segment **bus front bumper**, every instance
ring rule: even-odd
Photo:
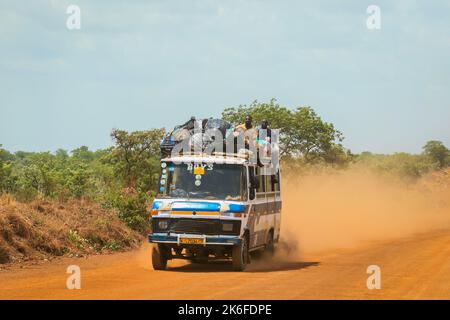
[[[153,233],[148,235],[148,239],[150,243],[158,243],[175,244],[180,245],[180,238],[204,238],[204,242],[203,245],[241,245],[241,240],[239,236],[227,236],[223,235],[213,236],[202,235],[178,234],[157,233]]]

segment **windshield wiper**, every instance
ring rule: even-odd
[[[192,195],[193,197],[198,199],[199,198],[209,199],[211,200],[218,199],[217,197],[210,195],[210,192],[206,192],[207,191],[203,192],[189,192],[188,195]]]
[[[205,196],[205,199],[208,200],[214,200],[219,199],[217,197],[213,196]]]

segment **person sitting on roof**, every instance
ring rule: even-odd
[[[233,135],[236,139],[239,135],[243,134],[244,136],[245,149],[249,149],[249,144],[255,142],[257,137],[257,131],[253,126],[252,120],[252,116],[248,114],[249,115],[246,115],[244,123],[239,125],[234,128]]]
[[[258,139],[264,140],[265,141],[269,143],[271,142],[271,130],[269,126],[269,122],[265,119],[264,118],[261,122],[261,125],[259,130],[258,131]]]
[[[252,116],[248,114],[249,115],[246,115],[244,123],[236,126],[234,129],[233,135],[236,137],[240,135],[238,134],[244,133],[246,134],[246,138],[247,140],[250,136],[253,140],[256,140],[257,134],[252,122]]]
[[[235,127],[235,130],[243,130],[245,131],[253,128],[252,119],[251,115],[247,114],[249,115],[246,115],[244,123],[239,125]]]
[[[264,118],[261,122],[261,126],[258,130],[258,136],[256,140],[256,143],[262,156],[266,157],[270,156],[271,148],[271,141],[272,133],[270,128],[269,127],[269,122],[265,119]]]

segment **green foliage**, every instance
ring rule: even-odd
[[[119,241],[111,240],[110,239],[101,249],[101,250],[105,250],[116,251],[120,250],[123,246]]]
[[[68,240],[74,244],[80,250],[85,248],[85,246],[89,244],[89,241],[81,236],[76,230],[69,230],[67,237],[68,237]]]
[[[440,141],[430,141],[423,147],[424,151],[422,154],[396,153],[391,155],[375,154],[368,152],[364,152],[356,157],[356,163],[362,167],[371,169],[378,172],[397,176],[409,180],[415,180],[427,173],[433,171],[438,170],[450,165],[449,158],[449,151]]]
[[[163,128],[154,130],[129,133],[115,129],[112,134],[116,145],[110,148],[93,152],[85,146],[73,150],[70,154],[65,150],[59,149],[54,154],[49,152],[24,152],[20,151],[12,154],[0,147],[0,193],[9,193],[15,196],[19,201],[30,201],[38,197],[65,201],[75,198],[85,198],[102,203],[107,206],[117,209],[120,216],[130,227],[143,232],[147,229],[147,218],[146,205],[155,191],[159,174],[159,144],[164,132]],[[76,234],[72,233],[68,236],[76,242]],[[116,248],[117,244],[111,244],[111,248]]]
[[[80,163],[69,169],[66,174],[66,180],[65,184],[69,190],[70,194],[77,198],[81,198],[83,195],[87,194],[87,190],[89,185],[90,172],[87,165],[83,163]]]
[[[109,207],[116,208],[119,212],[119,216],[129,227],[142,233],[148,231],[148,214],[146,209],[150,196],[144,193],[143,192],[139,193],[132,191],[129,193],[127,191],[112,195],[107,204]]]
[[[2,144],[0,144],[0,163],[4,163],[5,162],[14,160],[14,155],[9,152],[6,150],[2,148]]]
[[[432,161],[436,163],[439,168],[443,168],[447,166],[450,166],[450,150],[447,148],[445,146],[441,141],[437,141],[433,140],[432,141],[428,141],[424,147],[423,146],[424,154],[428,157],[432,160]]]
[[[146,208],[148,200],[155,194],[155,190],[159,178],[160,166],[160,142],[165,133],[165,129],[153,129],[148,131],[138,131],[129,133],[122,130],[113,130],[111,136],[115,142],[115,146],[107,157],[109,163],[113,165],[115,175],[121,179],[122,183],[122,188],[119,192],[116,190],[108,194],[107,202],[113,207],[118,209],[121,219],[127,223],[130,227],[141,232],[145,232],[148,228],[147,212]]]
[[[428,172],[438,169],[435,163],[427,157],[423,155],[417,155],[405,153],[395,153],[391,155],[373,154],[369,152],[363,152],[356,158],[356,162],[359,166],[373,170],[379,173],[394,175],[407,180],[414,180]]]
[[[10,178],[11,174],[12,166],[11,162],[14,160],[14,155],[2,148],[2,146],[0,143],[0,193],[4,190],[8,190],[10,187],[11,183]]]
[[[343,148],[341,143],[344,139],[342,133],[335,129],[333,124],[325,122],[321,119],[311,107],[299,107],[293,110],[279,105],[274,98],[267,103],[260,103],[256,101],[249,105],[243,105],[227,108],[223,111],[222,116],[225,120],[229,121],[234,124],[242,123],[247,114],[251,115],[255,124],[259,124],[264,119],[268,120],[271,128],[275,128],[280,129],[280,155],[283,157],[300,157],[304,158],[306,162],[324,162],[341,164],[351,160],[351,153]]]
[[[121,176],[127,187],[135,188],[148,189],[155,184],[158,178],[159,168],[160,142],[164,135],[165,129],[154,129],[147,131],[138,131],[129,133],[125,131],[116,129],[112,131],[111,136],[116,145],[112,150],[110,159],[115,165],[117,174]]]

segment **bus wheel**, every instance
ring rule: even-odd
[[[160,244],[156,244],[153,246],[152,253],[152,265],[154,270],[165,270],[167,266],[168,256],[166,248],[162,247],[164,246]]]
[[[271,257],[273,256],[275,252],[274,240],[273,231],[269,232],[269,233],[265,249],[265,252]]]
[[[233,270],[238,271],[244,271],[248,263],[248,242],[246,238],[244,238],[241,242],[241,243],[242,244],[233,246],[232,251],[232,262]]]

